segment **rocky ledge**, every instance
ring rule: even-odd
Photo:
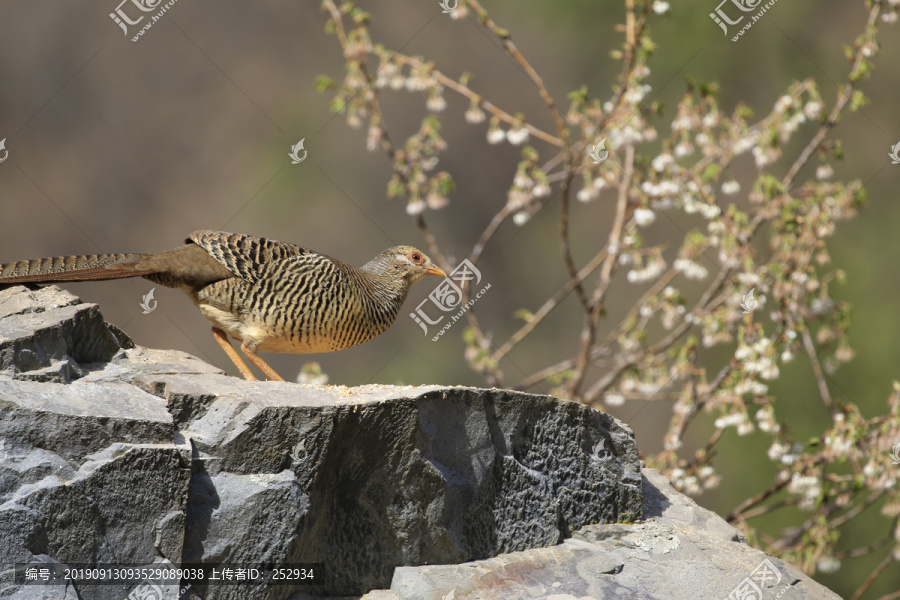
[[[238,380],[188,354],[136,347],[125,334],[104,321],[98,309],[53,286],[32,291],[20,286],[0,291],[0,598],[90,600],[186,598],[253,600],[334,596],[420,600],[542,598],[564,600],[622,595],[638,598],[726,597],[736,585],[755,585],[765,556],[745,545],[736,530],[671,489],[657,473],[641,472],[632,430],[608,415],[552,397],[466,387],[322,386]],[[82,567],[121,567],[144,565],[242,569],[284,567],[314,570],[307,580],[234,582],[117,578],[76,571],[56,585],[24,580],[26,565],[36,573]],[[780,586],[790,585],[792,598],[835,597],[785,563],[767,558]],[[758,582],[761,590],[775,589],[775,576]]]

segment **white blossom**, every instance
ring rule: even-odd
[[[673,132],[686,131],[691,129],[692,125],[692,118],[688,115],[682,115],[672,121],[671,128]]]
[[[704,116],[701,121],[702,125],[707,128],[712,128],[718,125],[720,120],[720,113],[717,111],[713,111]]]
[[[610,147],[619,148],[643,141],[643,135],[641,131],[629,125],[627,125],[619,129],[614,129],[610,131],[607,138],[609,142]]]
[[[778,442],[774,442],[769,449],[767,453],[770,459],[788,466],[793,464],[799,458],[799,454],[802,448],[797,443],[792,447],[788,447]]]
[[[641,86],[639,85],[628,89],[624,96],[625,102],[632,104],[639,104],[644,97],[652,89],[650,85],[645,85]]]
[[[810,101],[806,103],[803,109],[804,114],[811,120],[818,118],[820,115],[823,107],[821,101]]]
[[[737,394],[742,396],[748,394],[755,396],[761,396],[766,394],[769,388],[763,383],[753,380],[745,380],[740,382],[735,386],[734,391]]]
[[[694,148],[692,144],[686,141],[683,141],[676,145],[674,152],[676,157],[680,157],[679,158],[688,156],[694,152]]]
[[[506,137],[506,133],[500,128],[496,128],[492,129],[489,129],[487,135],[487,139],[490,144],[496,144],[502,142]]]
[[[741,138],[736,141],[734,145],[733,150],[734,154],[737,155],[741,154],[754,147],[758,140],[758,135],[752,135],[750,136]]]
[[[397,74],[391,78],[389,83],[390,87],[394,90],[400,90],[405,86],[406,82],[406,78],[401,74]]]
[[[831,178],[834,173],[833,169],[830,165],[826,163],[818,166],[816,172],[815,176],[817,180],[826,180]]]
[[[530,220],[531,216],[530,212],[524,211],[517,211],[513,216],[513,220],[514,224],[521,227]]]
[[[510,143],[514,145],[518,145],[526,142],[529,138],[529,133],[526,127],[521,127],[517,129],[510,129],[506,134],[507,139]]]
[[[646,226],[652,224],[656,219],[656,215],[654,211],[647,209],[639,208],[634,210],[634,219],[638,226]]]
[[[628,282],[635,283],[642,283],[657,278],[661,273],[666,264],[661,260],[652,260],[642,269],[634,269],[628,272],[626,277]]]
[[[537,198],[549,196],[551,192],[550,186],[546,183],[539,183],[533,187],[532,192],[533,196]]]
[[[405,82],[406,87],[408,91],[422,91],[428,88],[431,82],[426,78],[416,75],[407,78]]]
[[[515,186],[522,188],[531,188],[534,184],[533,180],[527,175],[523,173],[519,174],[517,173],[515,177],[513,182]]]
[[[800,508],[809,510],[813,508],[816,500],[821,493],[821,489],[818,478],[813,476],[803,476],[798,473],[793,473],[787,489],[789,493],[804,496],[800,503]]]
[[[457,3],[457,7],[452,10],[449,15],[452,20],[458,20],[464,18],[468,15],[468,6],[462,3]]]
[[[424,212],[426,207],[426,203],[422,200],[417,200],[407,204],[406,209],[407,214],[412,215],[416,215]]]
[[[782,113],[792,106],[794,101],[790,95],[782,95],[777,101],[774,107],[774,111],[778,113]]]
[[[576,195],[576,198],[580,201],[585,203],[590,201],[597,197],[598,191],[592,186],[582,188]]]
[[[721,187],[722,193],[729,195],[733,195],[739,192],[741,188],[740,183],[733,179],[723,183]]]
[[[824,573],[833,573],[838,571],[841,565],[841,561],[834,557],[821,557],[817,563],[817,571]]]
[[[624,404],[626,400],[623,395],[619,394],[611,393],[613,394],[606,394],[604,398],[604,403],[608,406],[620,406]]]
[[[476,124],[484,121],[485,117],[485,113],[477,105],[473,105],[465,112],[464,116],[466,121],[471,124]]]
[[[381,141],[383,132],[382,128],[376,125],[373,125],[368,128],[366,146],[368,151],[373,151],[377,149],[379,144]]]
[[[708,270],[698,263],[690,259],[682,258],[683,259],[678,259],[673,263],[673,267],[684,274],[688,279],[701,280],[705,279],[708,275]]]
[[[737,412],[726,416],[717,418],[714,423],[714,426],[718,429],[725,429],[729,427],[737,426],[747,420],[745,414],[741,412]]]
[[[778,151],[772,148],[766,149],[765,150],[758,146],[754,146],[752,152],[757,166],[762,167],[775,161],[778,156]]]
[[[664,171],[666,167],[674,162],[674,157],[668,153],[664,153],[654,158],[651,163],[652,168],[658,172]]]
[[[446,108],[447,104],[445,99],[439,91],[429,95],[426,101],[426,105],[427,109],[433,112],[441,112]]]

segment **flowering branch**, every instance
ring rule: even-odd
[[[547,203],[559,202],[557,228],[566,282],[549,297],[525,301],[538,309],[517,311],[525,322],[505,340],[495,342],[472,310],[466,311],[465,360],[492,385],[503,385],[511,352],[526,344],[573,292],[584,315],[579,331],[571,331],[571,354],[547,357],[546,365],[520,379],[517,389],[553,387],[552,393],[595,406],[615,406],[630,400],[672,400],[673,412],[662,452],[645,458],[682,490],[695,494],[720,483],[715,455],[742,442],[734,439],[757,433],[771,438],[768,457],[779,471],[774,484],[738,504],[727,516],[753,540],[811,572],[834,570],[843,561],[888,545],[891,537],[851,550],[837,549],[837,532],[879,503],[899,541],[900,482],[890,463],[891,440],[900,440],[900,385],[895,384],[885,416],[864,418],[855,406],[832,395],[830,375],[853,356],[847,337],[850,307],[829,297],[829,286],[844,280],[841,270],[827,270],[830,260],[826,244],[838,221],[853,217],[866,198],[860,181],[834,182],[830,159],[841,157],[840,141],[829,139],[842,114],[866,102],[860,88],[873,67],[879,24],[896,22],[899,0],[868,0],[865,30],[847,54],[850,64],[847,79],[828,113],[814,80],[794,82],[774,103],[771,111],[753,123],[747,107],[721,108],[716,85],[691,80],[665,132],[652,125],[662,117],[662,107],[646,102],[653,45],[647,31],[647,21],[670,7],[661,0],[626,0],[622,47],[614,54],[623,68],[609,100],[592,98],[585,87],[569,94],[570,108],[562,110],[508,31],[496,24],[479,0],[459,0],[450,18],[470,21],[500,39],[503,50],[529,77],[554,121],[554,133],[533,125],[527,115],[506,111],[472,88],[468,74],[454,80],[424,58],[393,51],[370,42],[367,14],[349,3],[322,0],[348,66],[342,84],[323,78],[319,88],[335,92],[333,107],[355,128],[368,121],[367,148],[384,150],[394,168],[387,196],[406,198],[406,208],[439,264],[448,271],[451,265],[426,223],[425,212],[449,207],[454,187],[451,174],[434,170],[447,145],[440,133],[446,90],[468,100],[465,122],[484,127],[489,144],[509,143],[522,149],[505,201],[498,203],[468,257],[472,264],[479,263],[502,226],[522,227]],[[767,384],[800,355],[810,360],[818,393],[833,422],[817,439],[801,445],[776,418],[776,400]],[[378,98],[387,89],[424,95],[426,113],[418,130],[401,144],[390,141]],[[763,536],[750,523],[788,507],[809,513],[775,535]],[[582,203],[608,202],[614,211],[610,224],[592,229],[579,218]],[[577,227],[602,241],[583,263],[572,252],[570,240]],[[641,286],[638,299],[614,322],[616,292],[623,285]],[[709,437],[690,454],[682,447],[692,424],[711,423]],[[780,178],[772,174],[795,138],[804,143]],[[739,179],[731,172],[745,159],[756,166],[755,176]],[[883,562],[857,589],[858,598],[891,561]],[[800,179],[815,155],[821,158],[813,177]],[[681,244],[671,244],[673,228],[678,228]],[[461,302],[469,302],[471,292],[464,284]],[[900,540],[890,555],[900,558]]]

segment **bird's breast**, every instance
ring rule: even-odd
[[[206,318],[228,334],[258,351],[296,354],[333,352],[352,347],[373,339],[388,329],[394,320],[402,301],[376,301],[368,291],[338,276],[320,279],[320,273],[296,275],[289,271],[264,279],[254,285],[235,279],[208,286],[194,296],[196,303]]]

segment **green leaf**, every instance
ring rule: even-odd
[[[839,160],[843,160],[844,156],[843,147],[841,140],[835,140],[833,150],[833,155],[835,159]]]
[[[331,112],[339,113],[345,110],[347,104],[344,98],[340,96],[336,96],[332,101],[330,105]]]
[[[520,319],[526,322],[526,323],[530,321],[534,318],[534,314],[530,311],[524,308],[520,308],[513,313],[514,318]]]
[[[329,77],[325,75],[319,75],[316,80],[316,88],[317,92],[323,92],[332,89],[337,86],[335,81]]]
[[[706,182],[717,181],[721,173],[721,168],[716,164],[709,164],[704,170],[701,177]]]
[[[442,196],[447,196],[455,190],[455,184],[449,173],[445,172],[438,173],[433,179],[434,181],[434,190]]]
[[[582,103],[586,101],[588,97],[587,86],[583,86],[577,90],[574,90],[568,93],[567,98],[573,102]]]
[[[402,196],[404,194],[405,190],[400,178],[398,175],[394,175],[389,182],[387,188],[387,193],[389,198],[393,198]]]
[[[853,92],[850,102],[851,104],[850,108],[851,112],[854,112],[860,108],[868,104],[868,100],[862,91],[858,90]]]

